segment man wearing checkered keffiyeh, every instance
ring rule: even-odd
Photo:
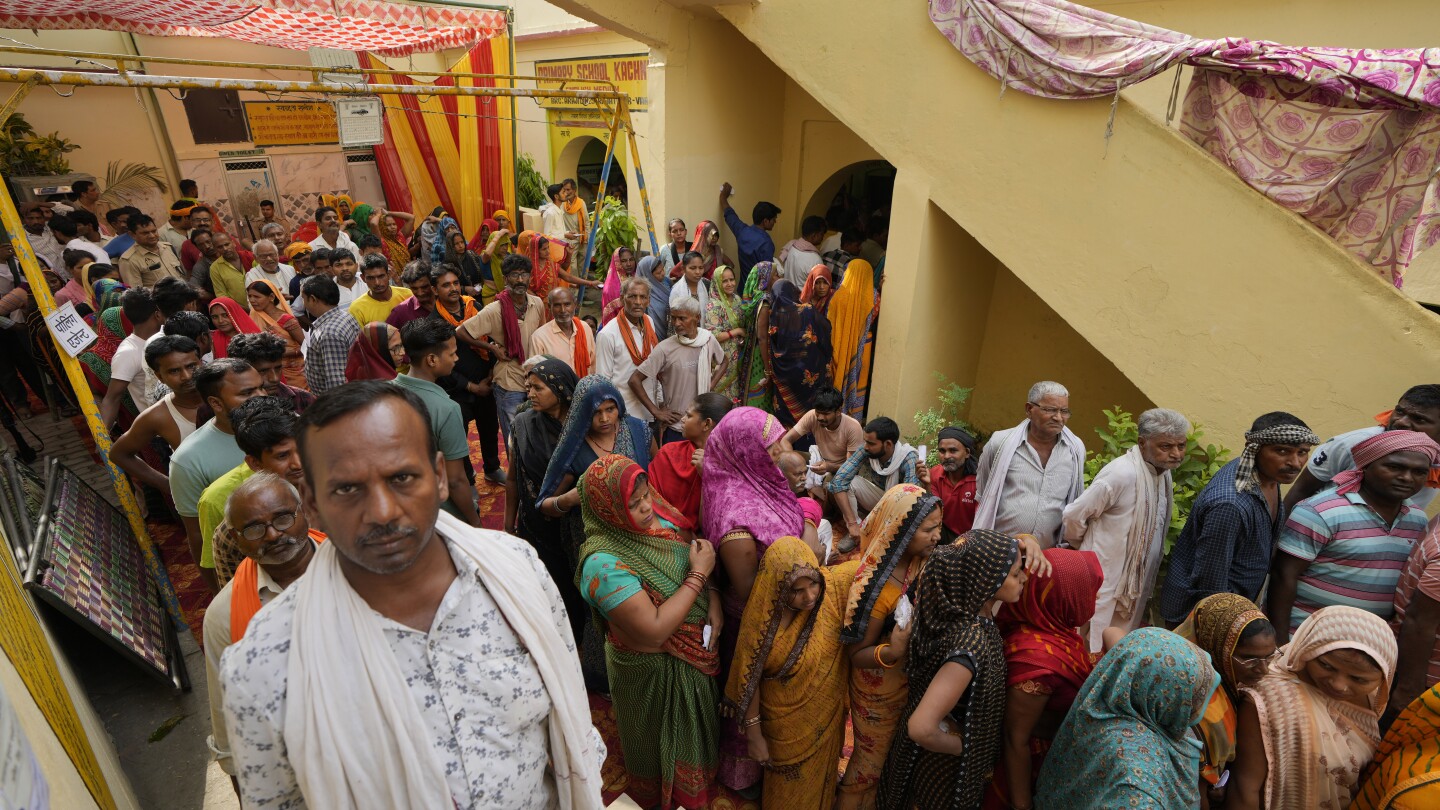
[[[1279,497],[1278,486],[1292,483],[1302,470],[1310,448],[1320,440],[1299,418],[1287,413],[1275,412],[1259,417],[1245,435],[1246,442],[1243,454],[1220,469],[1193,503],[1185,526],[1171,551],[1170,569],[1160,595],[1159,612],[1169,628],[1179,625],[1198,601],[1215,593],[1230,592],[1256,601],[1268,573],[1275,545],[1287,514]],[[1264,448],[1273,448],[1272,452],[1261,454]]]

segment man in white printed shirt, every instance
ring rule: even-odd
[[[467,526],[438,508],[447,491],[444,457],[436,451],[425,405],[411,390],[369,380],[346,385],[319,398],[302,416],[298,441],[307,480],[304,509],[329,532],[305,575],[253,618],[243,639],[226,651],[220,664],[226,724],[245,807],[252,808],[545,808],[600,809],[602,744],[594,730],[565,610],[553,582],[529,545],[506,534]]]

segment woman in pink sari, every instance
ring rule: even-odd
[[[801,537],[805,520],[798,501],[776,463],[785,431],[777,418],[757,408],[743,407],[728,412],[711,432],[701,466],[701,512],[703,535],[716,547],[729,584],[722,594],[725,619],[720,638],[722,668],[733,659],[744,608],[755,580],[761,558],[772,543],[784,536]],[[746,737],[733,717],[721,722],[721,760],[718,780],[731,789],[744,790],[758,783],[763,772],[758,762],[748,758]],[[722,671],[722,681],[729,673]]]
[[[619,313],[621,306],[621,293],[624,282],[634,276],[636,264],[635,252],[628,247],[622,246],[614,250],[602,291],[602,326],[610,321]]]

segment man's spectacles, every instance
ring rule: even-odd
[[[1242,657],[1232,655],[1232,659],[1240,665],[1248,667],[1262,664],[1268,667],[1280,658],[1284,653],[1278,649],[1276,651],[1267,656],[1257,657]]]
[[[240,529],[240,535],[251,542],[258,542],[266,536],[268,529],[273,527],[276,531],[282,533],[292,527],[297,519],[297,514],[293,512],[285,512],[277,515],[269,522],[257,522],[249,524]]]
[[[1062,416],[1068,418],[1071,414],[1071,410],[1067,408],[1058,408],[1046,406],[1042,406],[1032,402],[1028,404],[1034,407],[1046,416]]]

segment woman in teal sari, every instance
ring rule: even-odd
[[[769,412],[773,398],[771,382],[767,374],[759,335],[768,329],[768,320],[770,301],[770,288],[777,277],[774,262],[762,262],[755,265],[747,279],[742,300],[741,320],[746,333],[739,366],[741,372],[740,381],[741,404]]]
[[[1200,719],[1220,681],[1205,652],[1170,631],[1144,627],[1129,634],[1103,656],[1083,686],[1046,757],[1036,789],[1035,806],[1041,810],[1105,810],[1122,807],[1191,808],[1200,806],[1199,780],[1202,745],[1189,731]]]

